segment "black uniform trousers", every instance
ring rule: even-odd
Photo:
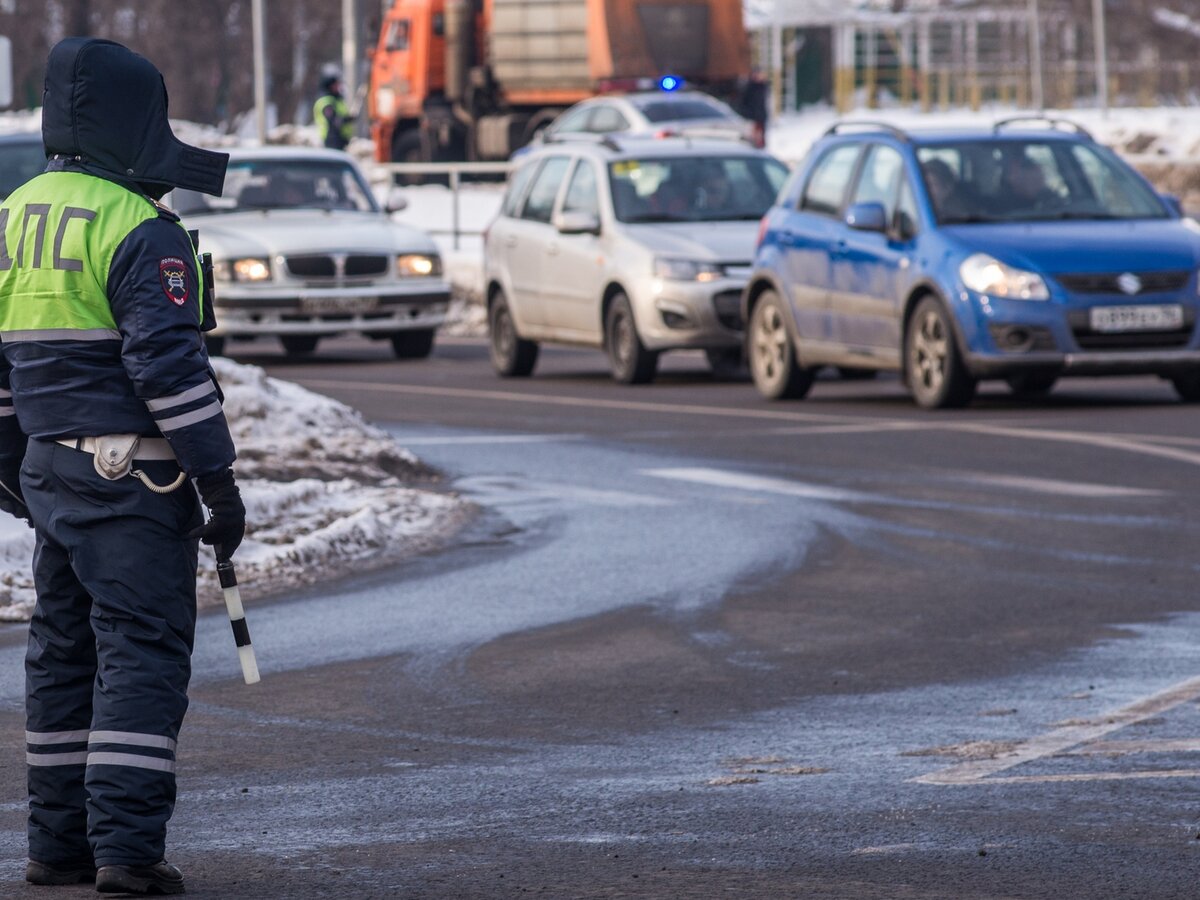
[[[148,865],[163,859],[166,827],[175,805],[175,744],[186,709],[195,623],[197,541],[184,536],[201,522],[198,497],[189,482],[170,494],[155,494],[133,476],[110,482],[95,471],[91,454],[51,442],[30,440],[20,480],[36,529],[34,572],[37,601],[30,628],[26,665],[27,756],[30,805],[28,832],[30,858],[47,863],[94,861],[96,865]],[[169,484],[180,472],[174,461],[138,461],[133,464],[160,484]]]

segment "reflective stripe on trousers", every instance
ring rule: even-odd
[[[95,472],[91,456],[48,442],[30,441],[20,480],[36,527],[34,576],[38,599],[31,623],[26,664],[27,757],[30,800],[29,835],[30,858],[50,862],[94,857],[97,864],[147,865],[164,857],[165,829],[175,803],[175,743],[186,708],[195,615],[196,543],[182,536],[201,521],[197,498],[191,489],[156,495],[132,478],[108,481]],[[172,461],[146,461],[142,467],[166,475],[179,471]]]

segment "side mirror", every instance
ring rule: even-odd
[[[857,230],[884,233],[887,229],[887,214],[883,204],[876,202],[867,202],[853,204],[848,210],[845,217],[845,221],[848,226]]]
[[[385,206],[385,211],[389,214],[402,211],[407,208],[408,202],[402,190],[396,187],[389,189]]]
[[[580,234],[588,234],[599,235],[601,231],[601,224],[599,219],[595,214],[581,211],[560,212],[556,217],[554,224],[558,231],[563,235]]]

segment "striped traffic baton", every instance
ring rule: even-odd
[[[229,558],[217,558],[216,569],[231,624],[244,678],[246,684],[254,684],[261,681],[246,619],[233,563]]]

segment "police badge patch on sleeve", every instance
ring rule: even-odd
[[[182,306],[187,302],[189,295],[187,283],[187,266],[182,259],[174,257],[165,257],[160,262],[160,282],[167,297],[178,306]]]

